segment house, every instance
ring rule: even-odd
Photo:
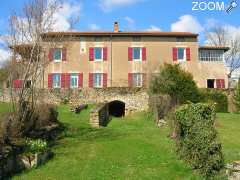
[[[152,73],[158,72],[160,66],[165,63],[178,64],[183,68],[192,74],[195,81],[200,88],[227,88],[228,80],[226,70],[224,63],[224,53],[229,49],[225,47],[219,47],[199,46],[198,39],[198,34],[183,32],[123,32],[119,31],[119,24],[114,22],[114,32],[51,32],[42,34],[44,48],[48,57],[49,62],[44,73],[43,84],[44,88],[60,88],[64,89],[73,88],[96,88],[119,87],[141,87],[147,85],[150,79]],[[51,45],[56,39],[60,34],[62,39],[53,46]]]

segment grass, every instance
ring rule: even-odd
[[[178,159],[174,149],[174,142],[168,138],[169,130],[167,127],[163,128],[157,128],[149,117],[147,113],[137,113],[122,119],[113,118],[108,127],[99,129],[91,129],[88,123],[89,117],[89,109],[82,111],[79,116],[70,112],[68,106],[59,106],[59,118],[68,128],[63,134],[62,138],[58,140],[56,145],[53,149],[55,157],[43,166],[23,173],[14,177],[13,179],[45,179],[65,179],[69,180],[74,179],[100,180],[117,179],[169,179],[202,179],[195,173],[186,164]],[[240,159],[240,139],[238,138],[240,135],[240,114],[233,114],[222,113],[217,115],[217,127],[223,147],[226,162]]]

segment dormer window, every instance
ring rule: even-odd
[[[202,61],[209,61],[222,62],[224,59],[224,50],[210,50],[200,49],[199,52],[199,60]]]

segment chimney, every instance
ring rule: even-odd
[[[114,31],[115,33],[119,32],[119,26],[118,22],[114,22]]]

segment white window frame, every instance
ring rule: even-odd
[[[99,61],[103,61],[103,47],[94,47],[94,61],[99,62]],[[101,49],[101,59],[96,59],[95,56],[95,49],[97,48]]]
[[[54,73],[52,76],[52,86],[54,89],[58,89],[61,88],[61,74],[59,73]],[[54,76],[55,76],[58,75],[59,77],[59,86],[55,86],[57,85],[54,83]]]
[[[200,61],[211,62],[224,62],[225,58],[224,55],[224,51],[218,50],[199,50],[199,59]]]
[[[60,48],[55,48],[53,53],[53,61],[56,62],[61,62],[62,60],[62,49]],[[61,54],[61,58],[59,59],[55,59],[55,55],[54,54],[55,54],[55,50],[60,50]]]
[[[181,62],[185,62],[187,58],[186,57],[186,48],[184,47],[177,47],[177,61]],[[183,49],[184,50],[183,54],[184,53],[183,59],[179,59],[178,55],[178,51],[179,49]]]
[[[133,76],[132,79],[134,86],[135,87],[142,87],[143,85],[143,74],[141,73],[135,72],[137,73],[133,73],[132,76]],[[139,75],[139,77],[137,77],[137,81],[136,82],[134,77],[135,75]],[[139,78],[140,76],[140,80],[139,82]]]
[[[103,86],[103,73],[101,73],[95,72],[97,73],[93,73],[93,87],[96,88],[102,88]],[[101,80],[100,84],[99,84],[95,86],[95,75],[100,75],[101,79]]]
[[[142,47],[132,47],[132,57],[133,61],[142,61]],[[135,59],[134,56],[134,50],[135,48],[139,48],[140,50],[140,59]]]
[[[73,74],[75,73],[71,74],[70,75],[70,88],[72,89],[74,89],[78,88],[79,80],[78,74]],[[73,76],[76,77],[77,82],[76,80],[76,86],[72,86],[72,78]]]

